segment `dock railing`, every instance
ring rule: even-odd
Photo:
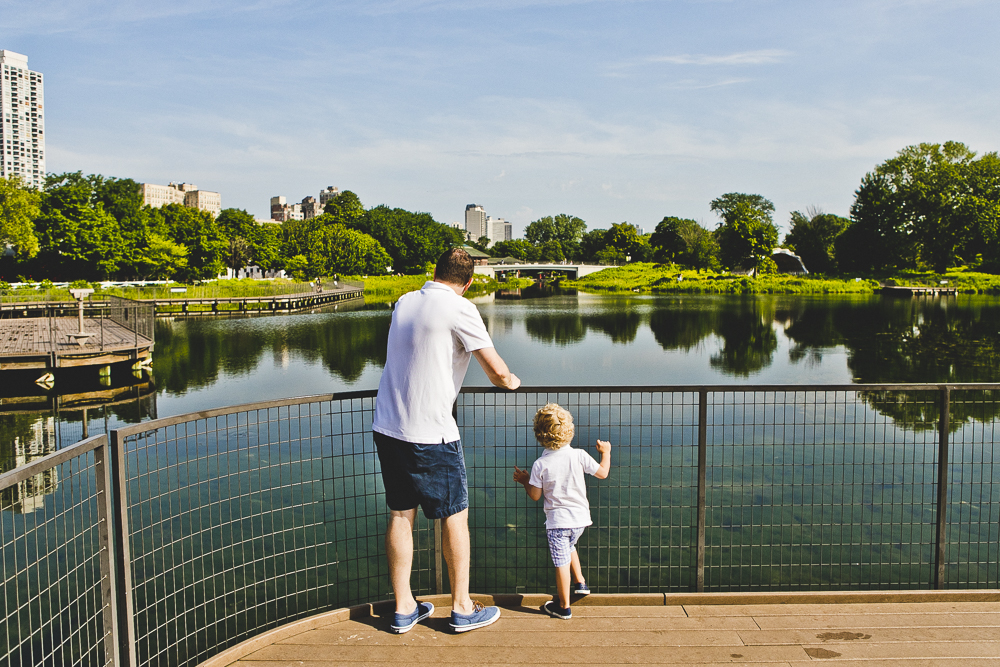
[[[995,429],[1000,411],[1000,384],[779,386],[537,387],[511,391],[464,389],[455,405],[468,467],[472,545],[471,590],[492,593],[548,592],[552,585],[542,510],[510,479],[514,464],[525,469],[541,452],[531,433],[531,418],[540,405],[556,401],[574,413],[577,446],[592,450],[597,437],[613,442],[611,476],[587,482],[594,522],[578,545],[589,584],[597,592],[750,591],[987,588],[1000,587],[1000,484]],[[61,535],[102,535],[100,513],[65,510],[108,497],[96,486],[85,497],[77,488],[111,456],[113,569],[90,562],[89,598],[61,575],[51,585],[24,569],[25,548],[38,550],[40,527],[27,531],[28,514],[3,514],[7,646],[0,645],[0,661],[30,654],[32,664],[193,665],[266,629],[326,610],[391,596],[382,544],[387,512],[370,429],[376,395],[367,391],[263,402],[150,421],[112,431],[107,455],[46,496],[41,524],[57,540],[44,553],[55,554]],[[413,587],[418,594],[447,592],[438,527],[420,515],[415,540]],[[68,586],[58,608],[79,609],[53,616],[47,595]],[[86,632],[71,632],[75,618],[94,619]],[[103,441],[89,440],[87,452],[103,450]],[[78,546],[65,563],[90,553]],[[97,628],[111,628],[113,642]]]

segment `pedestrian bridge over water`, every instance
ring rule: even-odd
[[[526,263],[524,264],[500,264],[476,266],[474,270],[476,274],[488,276],[492,278],[514,274],[524,277],[535,277],[541,275],[559,274],[572,279],[577,279],[613,266],[607,265],[595,265],[579,263]]]

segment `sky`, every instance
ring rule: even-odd
[[[728,191],[761,194],[775,203],[775,222],[786,232],[790,212],[809,208],[846,216],[863,175],[907,145],[959,140],[981,154],[1000,148],[999,3],[994,0],[331,0],[176,0],[170,3],[110,0],[0,0],[0,48],[28,55],[30,68],[45,75],[46,168],[51,172],[82,171],[152,183],[187,182],[221,193],[223,205],[269,218],[269,197],[280,194],[295,202],[330,185],[355,192],[367,208],[378,204],[431,213],[441,223],[460,221],[469,202],[513,223],[515,238],[532,220],[561,213],[579,216],[594,230],[627,220],[650,233],[664,216],[692,217],[711,230],[718,222],[709,202]]]

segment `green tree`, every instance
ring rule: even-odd
[[[491,254],[495,257],[501,257],[508,256],[526,262],[533,262],[537,257],[538,249],[529,242],[523,239],[515,239],[508,241],[501,241],[496,243],[491,249]]]
[[[550,239],[541,243],[538,252],[538,259],[542,262],[560,262],[566,259],[562,249],[562,245],[555,239]]]
[[[339,274],[358,275],[384,275],[392,261],[389,255],[375,239],[368,235],[339,224],[325,226],[322,233],[323,245],[323,253],[327,261],[322,274],[327,275]]]
[[[228,243],[211,212],[186,207],[178,204],[168,204],[160,208],[151,210],[151,218],[154,222],[154,227],[168,229],[170,238],[176,243],[183,245],[188,249],[188,265],[178,276],[184,280],[215,278],[222,273],[225,267],[225,258],[228,251]]]
[[[137,265],[140,277],[153,279],[166,280],[172,279],[175,275],[182,274],[187,270],[188,260],[187,261],[188,251],[186,247],[151,231],[137,256]]]
[[[700,270],[718,268],[718,244],[713,234],[693,220],[667,216],[659,223],[650,238],[650,243],[654,251],[654,257],[660,262],[672,262]]]
[[[981,254],[985,261],[985,268],[995,272],[1000,271],[1000,158],[994,151],[969,164],[967,173],[968,195],[963,203],[969,215],[977,221],[976,230],[968,246],[964,250],[963,254],[969,260]]]
[[[227,244],[227,249],[225,261],[226,266],[235,271],[252,264],[260,265],[256,260],[258,242],[261,236],[258,232],[259,227],[254,217],[245,210],[229,208],[222,210],[216,219],[216,223]]]
[[[0,178],[0,243],[8,244],[14,248],[17,256],[23,258],[33,257],[39,253],[39,243],[34,230],[34,220],[39,216],[42,194],[33,188],[24,185],[17,175],[7,178]]]
[[[769,257],[778,240],[778,230],[772,221],[773,203],[759,195],[750,195],[739,193],[728,193],[712,201],[710,205],[711,210],[719,215],[723,221],[715,231],[715,235],[720,251],[720,258],[723,264],[731,268],[739,268],[750,265],[756,268],[762,258]]]
[[[647,237],[639,235],[635,226],[626,222],[613,224],[604,236],[604,244],[606,249],[612,249],[616,251],[617,255],[624,256],[627,261],[640,262],[649,260],[653,253]]]
[[[916,249],[915,240],[903,213],[899,195],[886,177],[874,172],[866,174],[855,196],[850,212],[852,224],[834,240],[835,257],[840,272],[868,272],[896,268],[913,268],[916,263]]]
[[[544,217],[530,223],[525,229],[525,239],[537,246],[542,246],[549,241],[556,241],[564,258],[577,258],[580,254],[580,240],[586,229],[586,223],[581,218],[565,214]]]
[[[40,274],[52,278],[99,280],[109,278],[118,270],[125,246],[117,220],[104,209],[103,203],[94,201],[94,189],[92,180],[83,176],[81,172],[49,175],[46,179],[46,194],[42,203],[39,217],[35,221],[40,247],[37,266]]]
[[[138,262],[149,231],[149,207],[145,206],[139,183],[131,179],[124,179],[93,174],[86,177],[92,188],[92,202],[101,204],[106,212],[110,213],[117,222],[123,242],[123,251],[119,259],[119,274],[139,275]]]
[[[324,208],[324,213],[330,216],[335,224],[351,225],[357,222],[363,218],[365,214],[365,210],[359,197],[353,191],[346,190],[330,198]]]
[[[455,244],[456,237],[451,227],[435,221],[429,213],[412,212],[397,208],[391,209],[386,206],[378,206],[369,210],[355,223],[347,226],[375,238],[391,258],[394,272],[407,273],[420,273],[424,271],[427,264],[435,261],[446,250]]]
[[[897,194],[907,226],[913,233],[920,250],[920,256],[937,272],[943,272],[956,261],[960,249],[967,246],[975,231],[975,208],[968,205],[968,170],[976,154],[960,142],[949,141],[942,145],[925,143],[904,148],[897,156],[876,167],[876,172],[885,177],[890,189]]]
[[[602,251],[605,247],[605,242],[604,237],[607,230],[603,229],[596,229],[584,233],[581,238],[580,243],[580,251],[579,258],[583,261],[596,261],[598,253]]]
[[[814,273],[829,274],[836,273],[838,267],[836,262],[835,241],[851,224],[850,219],[817,211],[808,215],[795,210],[791,215],[791,228],[784,241],[784,245],[799,255],[808,270]]]

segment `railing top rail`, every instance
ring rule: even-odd
[[[525,393],[570,393],[574,394],[601,393],[696,393],[704,391],[708,393],[820,392],[831,391],[861,392],[866,391],[927,391],[947,389],[952,390],[1000,390],[1000,383],[910,383],[906,384],[794,384],[774,385],[770,384],[687,385],[523,386],[514,392],[494,387],[464,387],[460,392],[464,394]],[[123,437],[155,430],[182,423],[240,413],[312,403],[376,397],[377,390],[369,389],[262,401],[187,413],[140,423],[113,430],[113,434]]]
[[[38,459],[32,461],[0,475],[0,490],[6,489],[49,469],[53,468],[69,460],[93,450],[105,446],[107,439],[106,434],[100,434],[80,441],[70,446]]]
[[[366,392],[351,392],[344,394],[324,394],[263,401],[193,412],[139,423],[110,431],[120,437],[125,437],[139,433],[148,432],[178,424],[193,421],[225,416],[232,414],[269,409],[348,398],[361,398],[375,395],[375,390]]]
[[[690,385],[642,385],[546,386],[522,386],[514,392],[494,387],[463,387],[462,393],[474,394],[495,393],[631,393],[654,392],[677,393],[696,393],[702,391],[710,393],[734,393],[844,391],[854,392],[869,391],[927,391],[947,388],[951,390],[1000,390],[1000,383],[903,383],[897,384],[887,383],[885,384],[760,384]]]

